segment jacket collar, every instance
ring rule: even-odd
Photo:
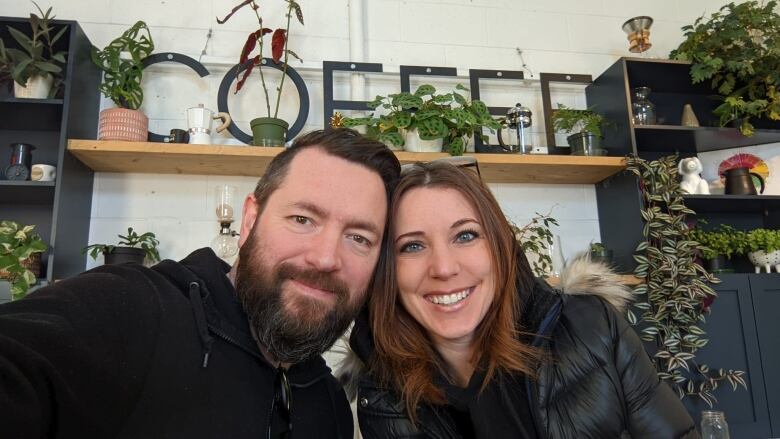
[[[227,275],[231,267],[217,256],[210,248],[203,248],[193,252],[179,263],[171,260],[162,261],[153,268],[173,281],[183,291],[189,291],[189,297],[204,349],[204,367],[207,367],[210,345],[214,341],[209,339],[215,337],[239,348],[255,358],[263,367],[274,368],[263,356],[250,332],[248,318],[236,296],[236,292]],[[330,375],[330,370],[321,355],[292,366],[288,369],[288,378],[292,387],[307,387]],[[199,308],[203,310],[203,322],[199,317]],[[193,292],[193,284],[197,284],[197,291]]]

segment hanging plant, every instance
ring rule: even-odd
[[[695,261],[704,246],[692,239],[691,232],[686,222],[687,216],[696,214],[685,206],[678,180],[676,154],[652,161],[632,156],[627,158],[627,169],[638,177],[643,206],[640,211],[644,222],[643,239],[637,247],[634,258],[638,264],[634,274],[645,281],[633,290],[640,299],[634,306],[641,312],[642,329],[639,334],[643,341],[654,343],[657,348],[653,359],[659,378],[667,382],[681,397],[699,397],[711,407],[715,400],[714,392],[723,381],[728,381],[734,390],[740,385],[746,388],[745,372],[721,369],[713,370],[707,365],[696,362],[696,352],[708,343],[705,332],[701,327],[709,311],[709,305],[717,293],[708,285],[721,282]],[[629,309],[628,318],[633,325],[637,323],[636,315]]]
[[[775,11],[776,1],[772,0],[763,5],[756,1],[750,1],[737,5],[730,3],[724,6],[707,20],[703,17],[698,18],[694,23],[683,27],[686,39],[679,47],[670,53],[670,58],[692,62],[690,74],[694,84],[709,80],[713,88],[724,102],[713,111],[723,126],[732,121],[738,121],[742,133],[748,137],[755,131],[750,118],[765,118],[776,121],[780,119],[780,93],[777,88],[780,81],[780,52],[776,49],[780,43],[780,16]]]

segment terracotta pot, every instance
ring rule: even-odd
[[[38,75],[30,77],[27,81],[26,85],[22,86],[15,82],[14,83],[14,96],[17,98],[40,99],[47,99],[53,85],[53,76],[49,74],[46,75]]]
[[[99,116],[98,139],[103,140],[142,141],[146,141],[148,136],[148,119],[146,115],[140,111],[121,108],[109,108],[101,111]]]

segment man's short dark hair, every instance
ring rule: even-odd
[[[255,188],[254,195],[261,208],[265,205],[268,198],[281,184],[294,157],[300,152],[309,148],[318,148],[328,154],[363,166],[377,173],[381,178],[386,189],[386,199],[389,201],[392,192],[399,179],[400,171],[400,164],[393,152],[380,142],[368,139],[356,131],[346,128],[333,129],[312,131],[296,139],[292,145],[273,159]]]

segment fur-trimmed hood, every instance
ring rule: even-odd
[[[543,278],[536,279],[533,291],[520,292],[523,309],[522,324],[527,329],[539,333],[546,332],[550,328],[543,328],[545,324],[556,321],[564,295],[579,296],[584,295],[597,296],[613,306],[622,314],[633,298],[632,290],[621,283],[620,277],[607,264],[591,262],[589,254],[585,253],[571,261],[564,269],[557,287],[551,287]],[[337,368],[336,376],[344,387],[351,401],[356,397],[357,384],[365,362],[370,356],[373,350],[373,343],[367,314],[365,310],[356,320],[349,338],[347,354]]]

